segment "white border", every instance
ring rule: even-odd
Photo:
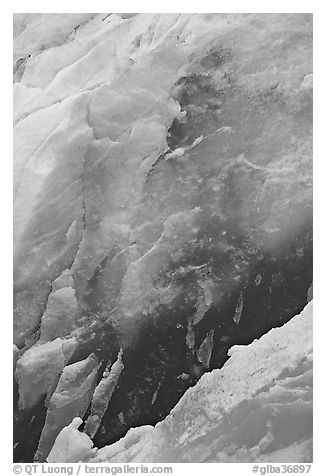
[[[314,273],[314,351],[315,355],[314,368],[315,385],[314,412],[314,459],[313,468],[310,474],[326,474],[323,466],[326,426],[325,418],[326,380],[324,349],[326,345],[325,308],[323,296],[326,292],[325,286],[326,282],[325,250],[326,240],[326,199],[325,195],[326,185],[325,128],[325,84],[326,40],[325,36],[326,24],[324,2],[310,1],[273,1],[269,2],[247,1],[221,1],[179,2],[173,1],[155,2],[114,2],[94,1],[90,2],[58,0],[54,2],[26,1],[15,1],[2,6],[0,35],[1,55],[1,124],[2,135],[1,162],[1,220],[2,224],[1,243],[1,270],[0,274],[1,306],[1,323],[2,343],[0,347],[1,355],[1,371],[2,389],[1,393],[0,470],[2,474],[12,474],[12,367],[12,179],[12,73],[11,69],[12,19],[12,12],[81,12],[126,11],[149,12],[154,10],[160,12],[200,12],[221,12],[314,12],[314,95],[317,99],[314,103]],[[251,473],[250,465],[219,465],[213,465],[215,474],[246,474]],[[195,464],[179,466],[179,470],[174,473],[191,474],[203,470]],[[205,472],[212,473],[212,465],[205,466]]]

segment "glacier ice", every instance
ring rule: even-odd
[[[311,14],[138,14],[98,13],[14,14],[14,280],[15,460],[20,461],[44,460],[60,430],[77,417],[96,421],[91,432],[96,447],[111,446],[130,430],[135,441],[158,422],[164,420],[190,386],[194,386],[205,372],[223,368],[231,351],[230,362],[246,350],[234,352],[234,345],[246,345],[299,313],[311,298],[312,264],[312,18]],[[123,369],[120,361],[108,377],[106,373],[123,348]],[[267,402],[255,401],[263,421]],[[304,444],[292,442],[293,455],[299,456]],[[275,428],[271,427],[263,435],[259,453]],[[304,407],[294,402],[292,410],[306,415]],[[242,457],[223,449],[223,459]],[[76,420],[68,433],[79,437]],[[284,458],[283,448],[272,450]],[[97,394],[107,388],[105,398]]]
[[[77,343],[74,338],[64,340],[59,337],[53,341],[32,347],[25,352],[18,360],[16,367],[16,376],[19,387],[19,403],[21,408],[30,408],[38,402],[43,397],[53,390],[52,388],[72,354]]]
[[[104,372],[101,380],[94,391],[91,404],[90,414],[87,419],[85,426],[85,431],[90,437],[94,437],[99,427],[115,388],[118,383],[119,377],[124,367],[122,360],[123,353],[121,349],[116,360],[110,369],[106,368]]]
[[[84,433],[78,431],[79,426],[81,425],[83,421],[80,417],[75,417],[69,426],[63,428],[57,437],[55,443],[50,452],[47,458],[47,462],[52,463],[59,461],[73,463],[88,459],[96,451],[93,448],[93,444],[89,437]]]
[[[36,456],[36,461],[44,461],[48,454],[56,437],[63,427],[71,421],[73,417],[83,417],[91,400],[96,384],[97,371],[99,367],[99,362],[95,355],[91,354],[87,359],[66,366],[63,370],[58,381],[55,389],[49,401],[45,423],[41,434]]]

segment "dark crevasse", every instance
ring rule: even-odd
[[[222,367],[228,358],[227,350],[235,344],[247,344],[260,337],[271,329],[282,325],[301,311],[307,302],[306,295],[312,280],[312,255],[310,230],[308,229],[272,254],[262,256],[252,264],[240,283],[219,305],[208,310],[204,317],[195,328],[196,343],[195,350],[210,331],[214,329],[214,343],[208,370]],[[162,311],[159,316],[159,322],[167,322],[166,328],[149,324],[143,328],[135,350],[126,352],[124,360],[125,367],[98,432],[94,440],[95,445],[100,447],[114,442],[121,438],[130,428],[146,424],[155,424],[166,416],[187,389],[196,383],[205,369],[194,352],[187,347],[186,342],[188,312],[174,309],[171,316],[170,310]],[[233,320],[240,292],[243,292],[243,309],[238,325]]]
[[[36,405],[28,411],[24,410],[19,410],[15,404],[14,409],[13,440],[14,445],[13,454],[13,462],[32,462],[35,453],[37,449],[40,436],[42,431],[46,416],[47,408],[44,404],[44,398],[43,401]]]

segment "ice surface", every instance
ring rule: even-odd
[[[77,417],[73,419],[70,425],[62,429],[56,439],[55,444],[51,450],[49,455],[47,458],[47,462],[54,463],[59,460],[63,462],[73,463],[81,461],[85,459],[87,461],[95,450],[91,450],[93,446],[92,442],[86,434],[77,430],[83,422],[81,418]]]
[[[16,377],[19,387],[19,403],[21,408],[30,408],[34,405],[51,390],[53,385],[62,371],[66,363],[72,354],[77,343],[74,338],[65,340],[58,338],[50,342],[35,346],[26,351],[19,359],[16,366]]]
[[[80,14],[15,14],[14,23],[14,336],[19,403],[18,459],[32,459],[39,444],[38,457],[44,460],[59,430],[75,417],[83,417],[107,363],[113,361],[122,347],[124,367],[107,405],[94,440],[99,447],[118,440],[129,428],[162,420],[184,393],[205,371],[224,366],[230,346],[249,343],[275,326],[282,325],[303,308],[312,278],[312,21],[310,14]],[[71,389],[66,381],[63,387],[69,397],[66,402],[60,389],[65,375],[76,370]],[[88,362],[79,379],[78,362]],[[305,407],[296,403],[291,410],[305,413]],[[293,451],[299,452],[306,446],[293,442]],[[265,418],[265,403],[259,400],[257,404]],[[133,430],[135,441],[143,430]],[[31,445],[25,444],[27,430]]]

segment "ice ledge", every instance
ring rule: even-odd
[[[75,420],[59,434],[48,458],[48,462],[76,462],[80,461],[107,462],[247,462],[255,461],[276,462],[308,462],[312,459],[312,300],[302,312],[280,328],[273,329],[265,335],[247,346],[236,346],[223,368],[204,375],[195,387],[188,390],[167,418],[154,427],[148,426],[131,429],[124,438],[112,445],[99,449],[93,448],[92,441],[77,429],[83,421]]]

